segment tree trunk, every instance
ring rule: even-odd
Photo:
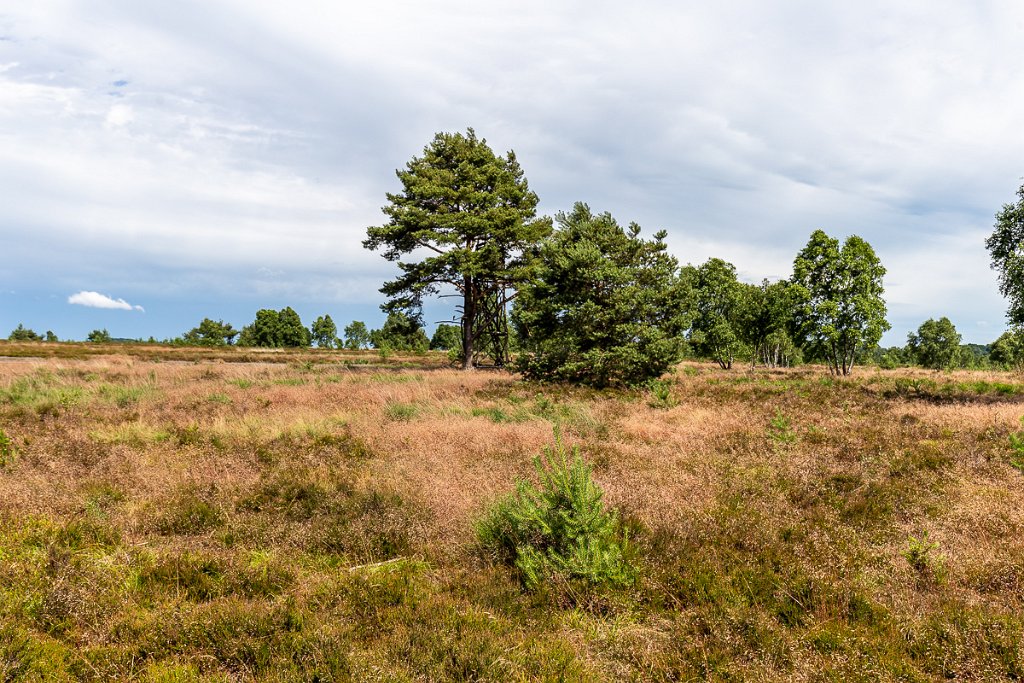
[[[465,371],[474,369],[473,361],[474,351],[474,324],[476,316],[476,294],[473,280],[471,276],[464,276],[464,299],[462,325],[462,349],[463,353],[461,369]]]

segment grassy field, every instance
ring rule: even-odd
[[[436,357],[379,357],[372,353],[209,351],[144,346],[6,345],[0,352],[0,680],[296,680],[651,680],[860,681],[1019,680],[1024,678],[1024,458],[1010,444],[1024,414],[1024,383],[1013,375],[862,370],[849,380],[831,378],[820,369],[720,371],[707,364],[683,364],[660,391],[600,392],[523,383],[510,374],[451,371]],[[629,530],[634,585],[585,593],[524,589],[509,568],[493,565],[477,545],[473,526],[490,504],[533,473],[532,458],[553,441],[556,425],[567,443],[577,445]]]

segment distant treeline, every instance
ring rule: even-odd
[[[308,329],[293,308],[279,310],[261,309],[253,322],[239,330],[221,320],[205,318],[194,328],[173,339],[136,339],[112,337],[106,329],[92,331],[85,341],[100,343],[145,343],[178,346],[219,347],[228,346],[273,348],[374,349],[381,351],[413,352],[446,351],[456,360],[461,352],[461,331],[458,325],[441,323],[429,337],[424,327],[403,313],[390,313],[381,329],[370,329],[360,320],[345,325],[340,336],[331,315],[319,316]],[[954,325],[945,317],[937,321],[930,319],[909,335],[906,346],[874,347],[858,356],[858,364],[883,368],[918,367],[933,369],[979,369],[1024,370],[1024,336],[1010,330],[990,344],[962,344]],[[683,354],[685,358],[715,362],[724,367],[742,365],[772,367],[788,367],[809,363],[823,363],[827,360],[794,344],[787,335],[777,333],[765,335],[766,340],[757,345],[744,341],[732,344],[731,362],[715,347],[692,332]],[[57,342],[59,338],[51,331],[41,334],[20,324],[7,336],[10,342]],[[737,327],[739,338],[748,339],[757,334],[757,327]],[[513,352],[520,353],[520,341],[514,329],[510,333]],[[764,283],[759,288],[763,294],[780,285]],[[754,318],[748,311],[747,324]]]

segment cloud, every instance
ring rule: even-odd
[[[111,107],[106,117],[106,123],[108,127],[120,127],[131,123],[134,119],[134,112],[131,106],[118,104]]]
[[[115,299],[97,292],[84,290],[68,297],[68,304],[78,305],[95,308],[144,311],[143,306],[133,305],[122,299]]]
[[[1024,111],[1019,64],[1024,58],[1024,4],[1005,2],[970,4],[952,2],[766,3],[748,0],[706,5],[649,1],[633,4],[528,1],[504,3],[382,1],[358,7],[310,0],[286,5],[265,0],[182,0],[171,13],[153,3],[111,0],[88,4],[21,3],[0,17],[0,72],[0,186],[6,189],[0,239],[12,253],[0,287],[13,287],[44,267],[56,274],[49,286],[60,295],[84,282],[157,300],[170,282],[182,300],[200,294],[219,305],[251,292],[297,304],[315,292],[338,292],[331,299],[379,304],[376,288],[396,267],[359,246],[366,227],[382,220],[379,208],[397,187],[394,173],[438,131],[474,127],[500,153],[512,147],[548,215],[583,200],[645,230],[668,229],[670,246],[683,263],[725,257],[750,281],[787,275],[794,255],[816,227],[841,238],[854,232],[871,242],[887,267],[896,342],[925,318],[947,315],[959,325],[1003,318],[982,240],[995,212],[1019,185],[1024,139],[1016,133]]]

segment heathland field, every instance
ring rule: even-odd
[[[833,379],[821,368],[722,371],[708,364],[684,364],[652,390],[603,392],[527,383],[508,373],[450,371],[439,356],[380,358],[376,353],[214,351],[146,347],[0,344],[0,680],[360,680],[697,680],[860,681],[1019,680],[1024,677],[1024,438],[1024,380],[1011,374],[858,369],[850,379]],[[577,446],[618,517],[633,580],[607,586],[549,581],[527,589],[518,572],[481,547],[475,523],[521,479],[537,480],[532,459],[555,441],[556,429],[565,445]]]

